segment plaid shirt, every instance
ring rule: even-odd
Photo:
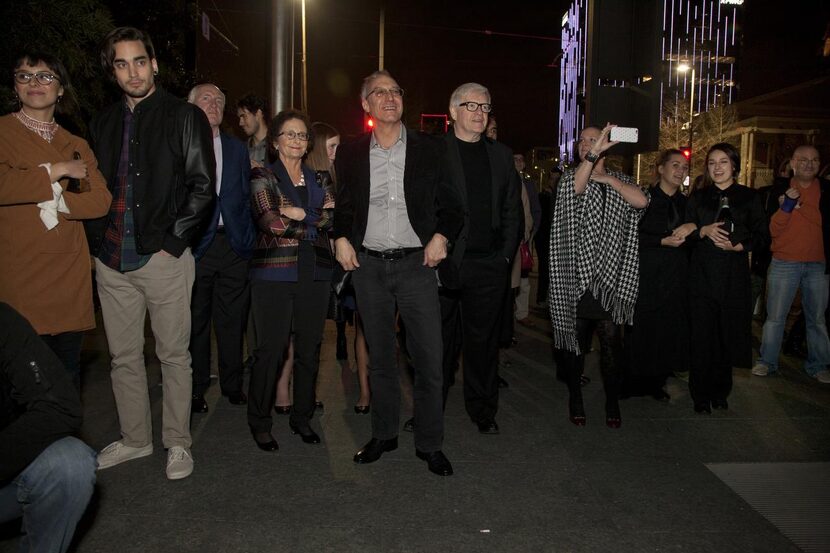
[[[121,154],[117,174],[117,179],[112,194],[113,198],[110,210],[107,229],[105,231],[98,258],[109,267],[120,272],[126,272],[138,269],[145,265],[152,255],[142,255],[137,252],[135,237],[135,227],[132,207],[134,203],[133,197],[134,191],[130,160],[130,148],[133,141],[133,112],[125,105],[123,110],[124,114]]]

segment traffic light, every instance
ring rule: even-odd
[[[364,113],[364,132],[370,132],[373,130],[374,126],[374,121],[371,116],[367,113]]]
[[[680,148],[680,150],[685,159],[688,161],[691,159],[692,151],[690,147],[686,146]]]

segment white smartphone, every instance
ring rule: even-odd
[[[630,143],[638,143],[638,129],[631,127],[613,127],[610,132],[610,136],[609,137],[611,141]]]

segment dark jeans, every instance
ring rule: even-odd
[[[69,374],[76,388],[80,389],[80,357],[84,332],[80,331],[68,332],[52,335],[40,335],[41,339],[45,342],[60,360]]]
[[[242,357],[243,335],[247,320],[250,295],[248,276],[248,261],[236,255],[224,233],[217,233],[214,240],[202,258],[197,261],[195,269],[195,280],[191,303],[191,335],[190,348],[193,372],[193,394],[204,395],[210,383],[211,361],[211,321],[216,335],[220,384],[221,390],[224,395],[240,392],[242,388]]]
[[[414,389],[415,445],[417,449],[426,452],[441,450],[443,440],[442,377],[441,369],[442,353],[441,318],[435,270],[423,265],[423,252],[418,251],[396,261],[385,261],[362,252],[357,255],[360,265],[352,277],[369,352],[370,382],[372,393],[372,424],[373,438],[390,439],[398,435],[400,412],[400,374],[396,359],[395,314],[397,309],[405,326],[407,348],[414,365]]]
[[[276,384],[281,372],[293,325],[294,339],[293,404],[289,422],[301,429],[307,429],[314,410],[316,377],[318,372],[320,348],[330,290],[330,282],[301,279],[297,282],[282,282],[253,280],[251,284],[252,311],[256,328],[257,340],[250,377],[248,411],[248,422],[253,432],[268,432],[272,426],[271,410],[275,403]]]
[[[474,422],[482,422],[494,419],[498,408],[498,385],[497,380],[499,335],[501,328],[501,318],[504,314],[504,295],[508,293],[508,266],[503,257],[498,255],[482,259],[464,259],[460,269],[461,288],[456,290],[442,289],[439,295],[442,315],[443,353],[443,399],[445,404],[449,387],[453,384],[458,362],[459,353],[463,350],[463,372],[465,408]]]

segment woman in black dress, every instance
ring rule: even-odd
[[[660,401],[668,401],[670,397],[664,388],[668,376],[675,372],[688,371],[689,337],[687,294],[688,250],[685,238],[673,235],[673,231],[684,222],[687,198],[679,191],[689,171],[689,163],[679,150],[669,149],[660,154],[656,167],[658,182],[650,188],[651,202],[639,225],[640,270],[639,289],[633,326],[626,329],[625,341],[628,359],[623,385],[623,397],[634,395],[650,395]]]
[[[690,196],[686,211],[686,223],[674,231],[673,235],[694,243],[689,269],[689,296],[691,336],[690,390],[696,413],[711,413],[711,408],[728,409],[727,399],[732,387],[732,367],[750,367],[752,355],[751,334],[751,288],[748,255],[755,245],[763,245],[768,239],[767,221],[760,196],[755,191],[736,182],[740,166],[740,155],[731,144],[720,143],[711,147],[706,156],[706,174],[701,187]]]

